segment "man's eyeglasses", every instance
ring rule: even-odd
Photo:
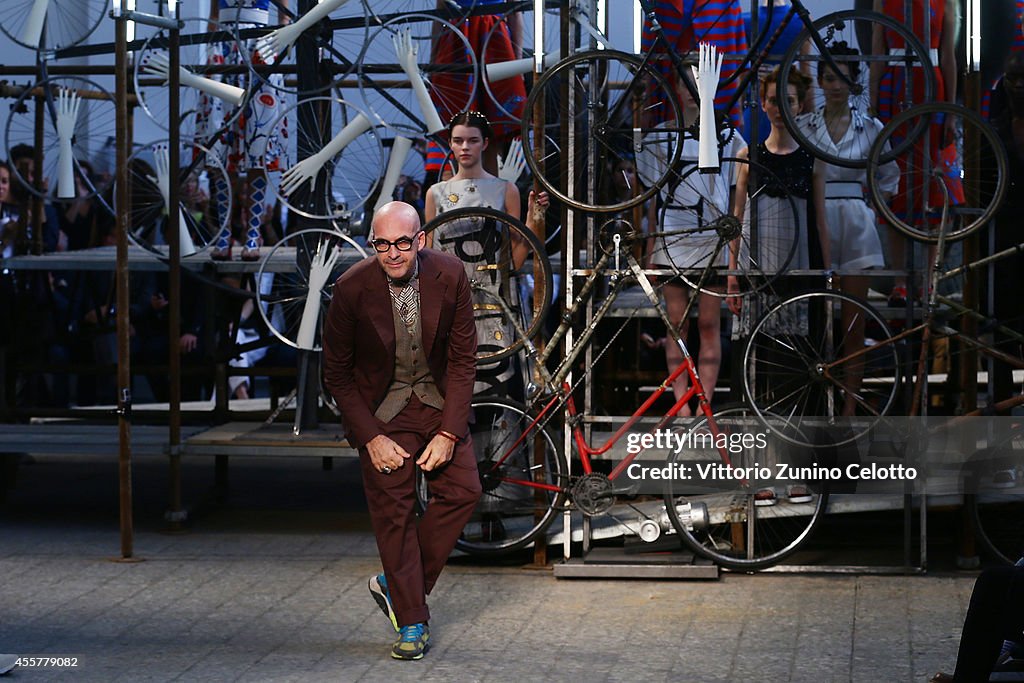
[[[385,253],[389,252],[392,246],[402,252],[410,251],[417,237],[422,230],[418,230],[412,237],[401,237],[393,241],[380,238],[372,240],[369,242],[378,253]]]

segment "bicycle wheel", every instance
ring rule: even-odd
[[[319,228],[313,228],[291,233],[275,245],[261,262],[256,279],[260,284],[256,297],[257,309],[268,328],[279,340],[292,347],[317,351],[321,350],[321,328],[331,300],[333,284],[343,271],[366,256],[366,252],[350,237],[340,232]],[[334,262],[325,261],[321,267],[332,267],[320,292],[310,292],[309,282],[311,265],[318,253],[321,259],[335,251],[339,254]],[[306,304],[315,296],[316,304]]]
[[[784,428],[774,430],[778,436],[798,446],[820,445],[821,429],[829,426],[828,440],[835,445],[850,443],[869,431],[889,410],[896,396],[899,382],[898,354],[896,344],[888,341],[892,335],[884,319],[867,303],[842,292],[821,291],[797,295],[771,308],[755,326],[744,353],[743,380],[746,397],[756,413],[768,426],[781,424]]]
[[[459,0],[455,2],[444,2],[442,7],[434,0],[371,0],[360,0],[366,7],[367,16],[371,25],[380,25],[399,16],[415,12],[421,13],[435,11],[443,19],[456,23],[470,15],[479,0]]]
[[[434,248],[451,253],[463,261],[472,288],[478,335],[477,362],[481,365],[495,362],[517,352],[540,332],[548,310],[553,290],[552,270],[542,243],[525,224],[503,212],[488,208],[480,207],[454,210],[440,214],[423,228]]]
[[[904,24],[879,13],[851,10],[833,13],[814,21],[812,31],[804,30],[798,39],[792,43],[780,66],[779,83],[787,83],[791,70],[797,70],[813,79],[810,95],[813,99],[814,111],[821,112],[821,117],[800,113],[801,101],[795,109],[785,97],[779,103],[786,126],[801,146],[828,163],[849,168],[863,168],[868,165],[869,144],[840,154],[833,144],[833,136],[837,139],[845,134],[846,127],[853,124],[832,117],[826,105],[829,91],[838,88],[839,83],[830,84],[822,79],[830,59],[842,70],[846,69],[841,82],[848,88],[849,107],[863,115],[875,115],[878,104],[871,99],[880,96],[871,89],[872,76],[879,79],[887,72],[895,90],[885,111],[887,119],[915,105],[933,100],[936,87],[934,66],[921,42]],[[880,162],[891,161],[906,151],[925,130],[925,125],[906,129],[906,137],[880,155]],[[860,44],[859,36],[885,35],[890,43],[903,44],[903,48],[889,50],[887,54],[876,54],[872,44]],[[843,54],[854,49],[856,54]]]
[[[478,78],[476,57],[466,36],[453,24],[426,14],[407,14],[393,18],[371,33],[358,61],[358,86],[364,107],[378,122],[388,125],[412,126],[423,134],[435,134],[445,130],[448,122],[454,115],[469,108],[475,97]],[[399,64],[396,52],[407,38],[417,67],[414,79],[422,79],[424,88],[420,90]]]
[[[1024,556],[1024,488],[1021,484],[1021,437],[1019,428],[1001,423],[997,417],[989,433],[989,446],[974,453],[964,466],[965,504],[976,533],[976,537],[983,550],[996,560],[1008,564],[1014,564]]]
[[[739,251],[738,269],[741,292],[746,296],[770,287],[790,266],[799,244],[807,242],[800,236],[801,215],[794,200],[785,190],[785,184],[768,168],[746,159],[728,157],[721,159],[721,173],[704,175],[697,167],[695,158],[686,164],[681,177],[672,177],[665,186],[659,221],[660,231],[651,234],[657,239],[652,263],[667,265],[691,288],[712,296],[726,296],[725,279],[719,272],[728,269],[730,244],[735,244]],[[747,179],[746,203],[742,217],[735,217],[733,202],[738,177]]]
[[[1024,494],[1018,488],[1017,492],[985,492],[966,496],[966,504],[979,541],[983,547],[993,557],[1004,564],[1015,564],[1024,554]]]
[[[827,483],[812,483],[803,478],[778,476],[782,465],[805,467],[812,464],[815,454],[809,449],[797,449],[766,431],[760,417],[747,407],[733,407],[714,413],[714,425],[729,445],[731,467],[750,473],[743,478],[700,476],[700,467],[714,467],[723,463],[707,418],[702,418],[685,430],[689,445],[669,455],[669,463],[676,472],[680,466],[690,468],[688,476],[697,482],[668,479],[665,486],[665,504],[670,522],[686,545],[695,552],[728,569],[751,571],[772,566],[795,551],[809,538],[825,512],[829,495]],[[786,497],[779,496],[776,490],[786,489]]]
[[[359,209],[375,191],[383,174],[384,154],[381,142],[370,117],[356,106],[339,98],[324,96],[303,99],[281,112],[279,119],[272,126],[276,130],[284,120],[294,127],[294,134],[285,140],[283,172],[267,174],[276,195],[293,211],[306,218],[335,220],[342,219]],[[271,163],[269,156],[264,163]]]
[[[636,56],[612,50],[595,50],[572,55],[544,73],[534,86],[527,100],[522,121],[522,138],[529,141],[533,134],[536,104],[542,103],[546,124],[553,125],[569,121],[574,128],[570,142],[576,142],[568,149],[546,154],[539,160],[528,152],[526,159],[535,178],[554,196],[571,207],[584,211],[616,212],[639,204],[652,197],[667,180],[679,158],[683,144],[682,119],[676,98],[655,95],[674,91],[659,72]],[[632,199],[620,201],[601,195],[603,177],[613,172],[619,162],[636,158],[638,186]],[[655,121],[650,111],[664,110],[662,123]],[[567,83],[568,98],[562,99],[560,87]],[[640,163],[641,154],[652,160]],[[548,135],[558,135],[549,129]]]
[[[75,45],[86,39],[106,16],[110,4],[105,0],[5,0],[0,6],[0,31],[13,41],[29,49],[50,52]]]
[[[179,199],[178,204],[181,246],[183,256],[202,251],[223,231],[230,229],[232,213],[232,183],[221,161],[201,144],[181,139],[180,152],[181,168],[170,176],[179,181]],[[159,150],[167,150],[168,140],[159,140],[136,150],[128,160],[129,210],[129,237],[133,242],[163,258],[167,257],[167,209],[160,188],[156,159]],[[211,201],[212,192],[222,192],[222,202]],[[187,249],[185,235],[195,249]]]
[[[916,241],[935,243],[939,238],[939,226],[945,222],[945,240],[954,241],[962,239],[989,223],[1002,202],[1009,184],[1008,162],[1005,147],[992,127],[977,114],[958,105],[942,103],[930,103],[903,112],[886,125],[871,149],[868,168],[868,186],[880,215],[891,225]],[[921,126],[930,132],[897,160],[901,169],[900,189],[892,202],[886,202],[878,176],[878,167],[886,145]],[[947,131],[952,131],[953,140],[942,140]]]
[[[106,207],[103,192],[114,182],[112,177],[96,177],[86,171],[82,165],[97,157],[108,141],[114,139],[117,132],[114,99],[108,91],[94,81],[79,77],[61,76],[42,80],[24,90],[11,107],[5,131],[5,142],[8,159],[14,146],[22,145],[35,146],[37,107],[43,107],[42,152],[43,164],[41,174],[32,167],[41,188],[36,187],[30,178],[23,177],[17,165],[11,164],[11,175],[29,192],[40,197],[51,197],[60,193],[61,157],[61,137],[58,131],[58,102],[61,91],[74,93],[77,99],[77,113],[70,142],[71,159],[63,161],[72,163],[73,178],[89,191],[84,197],[94,197]]]
[[[470,520],[456,544],[458,549],[471,554],[485,555],[511,552],[526,547],[550,525],[561,508],[565,497],[563,488],[568,482],[562,457],[554,439],[546,428],[535,426],[531,429],[533,418],[522,405],[502,397],[478,397],[472,403],[474,419],[470,427],[483,493]],[[429,507],[429,490],[422,474],[418,474],[417,493],[421,507]]]

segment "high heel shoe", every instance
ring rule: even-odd
[[[226,248],[216,247],[210,250],[210,259],[217,261],[230,261],[232,258],[232,251],[230,243]]]
[[[260,246],[258,242],[254,246],[250,247],[248,242],[241,250],[240,255],[240,260],[245,261],[258,261],[260,258]]]
[[[244,261],[256,261],[260,259],[260,247],[262,243],[262,238],[257,231],[249,230],[245,244],[240,253],[240,259]]]

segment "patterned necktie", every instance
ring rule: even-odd
[[[411,284],[406,284],[394,298],[399,313],[410,333],[414,327],[417,313],[417,293]]]

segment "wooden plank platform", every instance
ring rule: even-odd
[[[20,255],[0,259],[0,268],[15,270],[58,270],[113,271],[116,266],[116,247],[110,246],[79,250],[33,255]],[[256,273],[263,262],[267,260],[266,269],[271,272],[295,272],[297,268],[294,247],[283,247],[276,250],[272,259],[269,255],[270,249],[265,247],[263,257],[257,261],[243,261],[239,260],[215,261],[210,258],[210,249],[182,259],[181,267],[194,271],[210,270],[219,274]],[[166,257],[160,258],[155,253],[131,244],[128,251],[128,268],[133,271],[167,271],[168,265]],[[341,263],[346,268],[361,259],[355,249],[345,249],[342,253]],[[158,247],[162,254],[166,252],[166,247]]]
[[[621,549],[611,548],[594,548],[582,559],[575,558],[554,565],[553,569],[555,578],[680,579],[703,579],[714,580],[719,578],[719,568],[710,561],[700,558],[695,558],[691,553],[662,553],[647,556],[629,555],[623,554]]]
[[[0,424],[0,453],[52,454],[61,455],[108,455],[113,458],[117,457],[119,450],[119,433],[117,424],[96,424],[72,420],[52,421],[47,420],[21,424]],[[154,456],[167,455],[169,442],[167,425],[131,425],[131,455]],[[182,439],[201,431],[203,427],[182,427]]]
[[[268,425],[250,422],[231,422],[193,434],[183,442],[181,449],[183,455],[223,456],[228,455],[263,456],[356,457],[358,452],[349,446],[342,432],[341,426],[337,423],[321,424],[319,428],[304,431],[298,435],[293,434],[292,424],[278,423]]]

